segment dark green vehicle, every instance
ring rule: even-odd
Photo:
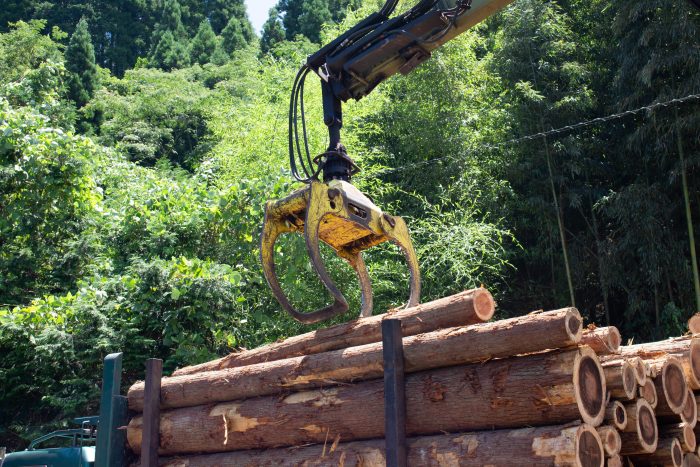
[[[0,446],[0,467],[112,467],[126,465],[125,451],[126,441],[125,430],[117,429],[127,424],[127,404],[126,397],[119,395],[121,379],[122,353],[109,354],[104,360],[103,381],[99,416],[77,418],[73,421],[79,428],[55,431],[32,441],[26,450],[7,454]]]

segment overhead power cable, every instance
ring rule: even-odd
[[[691,102],[700,102],[700,94],[694,94],[679,98],[675,98],[668,101],[660,102],[651,104],[634,109],[612,114],[604,117],[600,117],[570,125],[533,134],[493,144],[484,144],[472,149],[468,150],[467,153],[474,153],[481,150],[491,150],[503,148],[503,147],[544,138],[551,136],[557,136],[587,127],[601,124],[631,116],[638,115],[645,112],[651,112],[658,109]],[[447,155],[394,168],[382,170],[368,174],[374,177],[399,172],[413,168],[432,164],[449,159],[457,160],[460,156],[451,155]]]

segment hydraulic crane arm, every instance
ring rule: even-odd
[[[342,102],[364,97],[382,82],[397,73],[408,74],[431,56],[432,51],[507,5],[513,0],[421,0],[407,12],[391,17],[399,0],[387,0],[383,7],[308,58],[295,79],[290,102],[289,119],[289,146],[290,162],[294,178],[308,185],[283,199],[267,202],[261,242],[261,261],[265,277],[279,303],[298,321],[309,324],[325,320],[347,311],[349,304],[328,273],[321,257],[319,239],[327,244],[356,271],[362,294],[362,317],[372,313],[372,291],[369,276],[361,253],[370,247],[389,241],[397,245],[405,255],[410,273],[410,294],[407,306],[418,305],[420,296],[420,275],[417,257],[405,222],[399,217],[384,213],[350,183],[352,176],[358,169],[341,143],[342,115]],[[317,275],[333,298],[333,304],[309,313],[301,312],[292,305],[283,291],[275,270],[274,254],[277,237],[287,233],[300,233],[304,236],[311,263]],[[303,99],[305,80],[311,72],[321,77],[324,117],[329,133],[329,145],[326,152],[312,159],[307,141]]]

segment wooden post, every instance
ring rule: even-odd
[[[159,433],[160,427],[160,401],[162,369],[162,360],[158,359],[148,359],[146,362],[146,367],[145,390],[143,420],[143,435],[141,445],[141,467],[158,467],[158,451],[160,443]]]
[[[384,392],[385,414],[385,429],[386,463],[387,467],[407,467],[406,420],[406,409],[403,348],[400,320],[391,319],[382,321],[383,362],[384,366]]]

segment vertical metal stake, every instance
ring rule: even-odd
[[[115,404],[115,398],[119,397],[121,382],[122,361],[123,353],[114,353],[108,355],[104,360],[102,387],[96,447],[95,462],[95,467],[113,467],[115,459],[120,459],[124,452],[123,432],[118,431],[119,427],[123,426],[126,418],[126,409]]]
[[[386,467],[407,467],[406,418],[405,383],[404,376],[404,359],[401,326],[400,320],[390,319],[382,321],[383,358],[384,370],[385,433]]]
[[[148,359],[146,362],[146,372],[144,402],[141,450],[141,467],[158,467],[158,451],[160,443],[159,435],[160,421],[160,401],[162,369],[162,360],[158,359]]]

